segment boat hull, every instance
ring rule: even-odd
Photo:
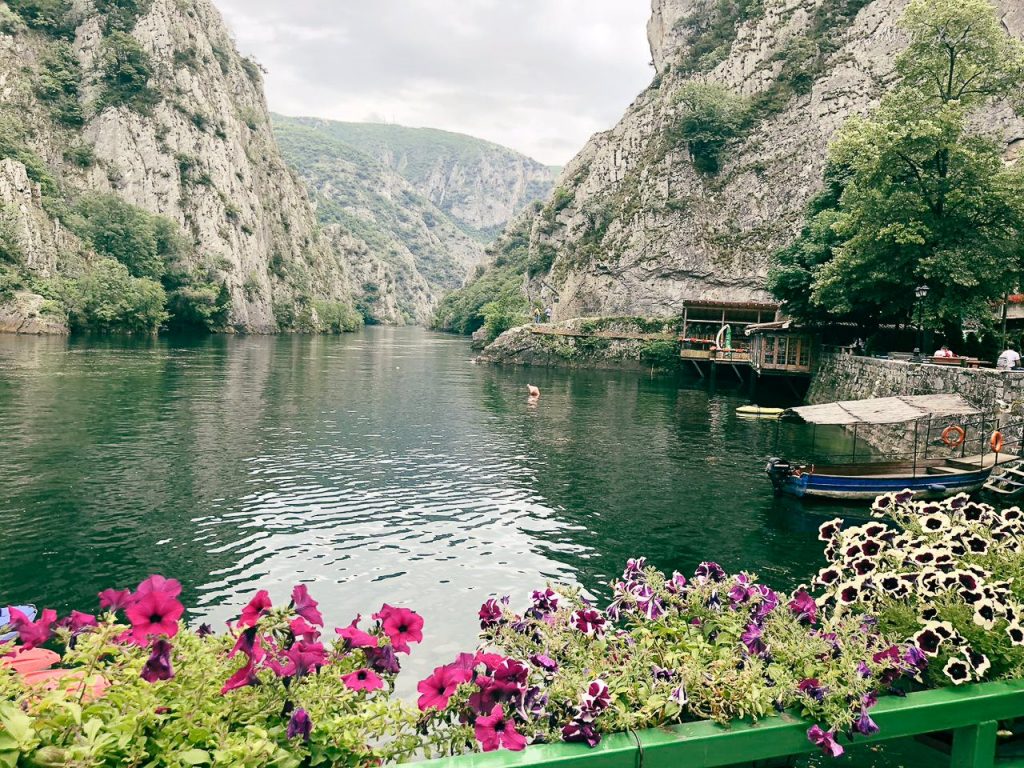
[[[973,493],[982,487],[991,473],[991,467],[973,472],[946,476],[926,475],[898,477],[847,476],[810,473],[785,478],[777,489],[781,493],[800,498],[817,498],[843,500],[872,500],[885,493],[912,490],[916,498],[929,499],[942,499],[961,493]]]

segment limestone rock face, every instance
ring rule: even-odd
[[[595,135],[564,170],[554,196],[535,222],[530,250],[555,254],[550,272],[531,284],[530,295],[554,303],[556,319],[601,315],[667,316],[680,312],[684,300],[770,301],[765,285],[772,254],[798,234],[807,201],[819,191],[828,143],[849,116],[866,113],[876,105],[893,77],[892,61],[906,41],[897,25],[906,0],[872,0],[842,26],[827,33],[835,44],[807,93],[791,93],[750,132],[724,149],[718,174],[702,174],[695,169],[686,145],[673,145],[669,130],[678,111],[673,100],[683,85],[692,81],[718,82],[748,97],[765,92],[776,82],[788,44],[797,44],[811,32],[817,10],[829,0],[765,0],[758,16],[740,24],[715,66],[695,75],[689,45],[692,26],[710,19],[714,4],[703,0],[653,0],[649,36],[657,76],[612,130]],[[1007,109],[995,108],[981,117],[982,127],[1006,142],[1009,156],[1024,144],[1024,123]],[[999,0],[1005,27],[1017,36],[1024,36],[1024,11],[1016,0]]]
[[[130,32],[151,60],[153,73],[148,84],[158,97],[148,114],[124,106],[103,108],[99,78],[105,31],[102,18],[89,0],[76,0],[75,13],[79,22],[72,45],[83,75],[79,98],[85,119],[81,129],[59,124],[36,94],[47,56],[56,44],[45,33],[26,29],[0,34],[0,108],[5,119],[21,121],[28,149],[40,158],[70,200],[80,194],[111,193],[134,205],[177,221],[194,244],[194,263],[182,266],[211,272],[231,293],[230,327],[246,332],[276,332],[288,324],[279,317],[281,307],[309,306],[318,299],[351,304],[352,289],[347,252],[335,250],[321,231],[303,186],[293,176],[280,155],[270,126],[258,65],[240,56],[222,19],[211,0],[154,0]],[[23,213],[32,193],[9,165],[0,166],[0,201],[18,201],[20,235],[28,269],[44,274],[60,268],[62,226],[58,216]],[[91,161],[81,164],[67,159],[71,148],[87,150]]]
[[[31,335],[66,335],[69,331],[66,321],[60,314],[54,314],[49,311],[47,300],[42,296],[28,292],[19,291],[7,300],[0,300],[0,333],[13,333]]]

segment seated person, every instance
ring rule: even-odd
[[[1014,343],[1010,342],[1005,350],[999,355],[996,367],[1002,370],[1009,370],[1020,366],[1021,360],[1021,355],[1016,351]]]
[[[955,357],[955,355],[952,350],[951,351],[947,345],[943,345],[940,349],[936,350],[933,357],[938,358],[950,358]]]

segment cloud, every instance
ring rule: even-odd
[[[271,108],[281,113],[357,121],[382,119],[412,126],[428,126],[470,134],[510,146],[549,164],[565,164],[595,131],[609,129],[652,77],[645,32],[650,3],[640,0],[360,0],[214,0],[236,35],[241,52],[254,56],[268,69],[267,92]]]

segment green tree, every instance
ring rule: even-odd
[[[39,30],[58,37],[73,37],[76,26],[73,17],[71,0],[7,0],[7,5],[19,15],[29,27]]]
[[[96,10],[105,15],[105,28],[108,33],[116,31],[130,33],[135,26],[140,16],[148,12],[152,4],[152,0],[96,0]]]
[[[1024,47],[1001,30],[993,7],[985,0],[912,0],[902,22],[912,37],[909,47],[896,61],[901,80],[871,117],[848,120],[830,150],[825,192],[812,203],[804,229],[795,243],[777,254],[777,263],[768,284],[792,315],[809,321],[852,320],[868,326],[911,321],[915,307],[914,286],[925,282],[932,288],[924,310],[930,324],[956,325],[964,318],[989,318],[989,305],[1019,281],[1022,251],[1019,240],[1024,228],[1024,173],[1004,166],[1001,143],[969,130],[971,112],[994,99],[1015,100],[1020,94]]]
[[[141,209],[131,205],[113,195],[100,195],[82,198],[75,208],[82,222],[77,228],[79,234],[100,254],[114,259],[126,266],[132,276],[159,279],[164,275],[167,265],[165,260],[166,252],[161,252],[161,244],[166,249],[169,243],[166,225],[160,224],[163,239],[158,239],[158,218]]]
[[[686,142],[696,169],[712,175],[720,169],[720,154],[727,142],[741,133],[746,119],[748,105],[746,100],[726,87],[712,83],[687,83],[674,98],[680,112],[669,132],[669,138],[672,143]]]
[[[153,73],[151,57],[131,35],[120,31],[114,31],[104,39],[100,59],[100,81],[103,86],[100,102],[102,107],[126,106],[142,114],[149,114],[160,97],[148,84]]]
[[[35,87],[36,95],[43,101],[49,104],[54,115],[63,124],[73,127],[81,126],[85,122],[79,98],[79,87],[81,80],[81,68],[72,48],[68,43],[58,42],[43,57],[41,71]]]
[[[0,262],[16,264],[23,260],[24,255],[20,240],[17,234],[15,212],[11,207],[0,205]]]
[[[511,328],[522,325],[529,321],[530,304],[521,294],[507,294],[487,304],[481,309],[484,319],[484,326],[486,330],[488,342],[492,341]]]
[[[155,333],[167,319],[165,291],[159,283],[150,279],[133,277],[124,265],[112,259],[105,258],[100,260],[78,279],[65,281],[62,298],[67,308],[72,329],[107,332]]]

